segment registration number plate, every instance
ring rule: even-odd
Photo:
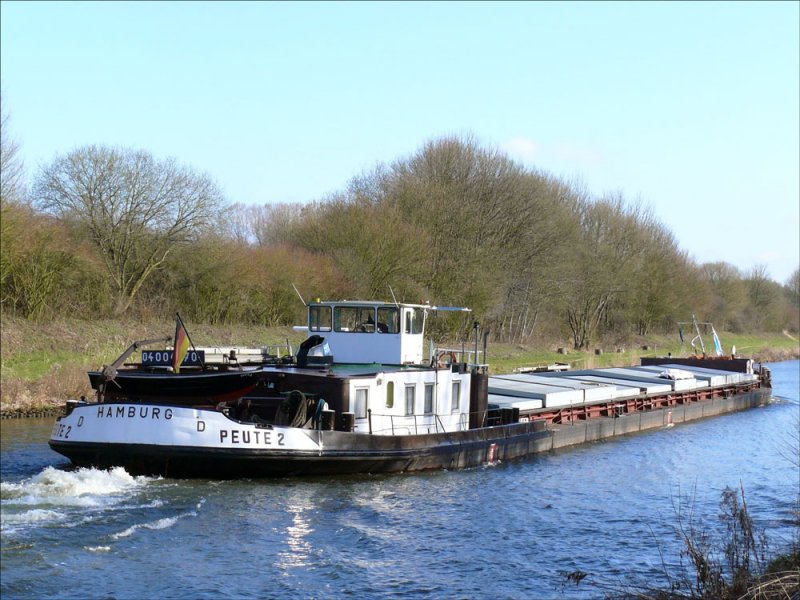
[[[152,351],[142,351],[142,366],[171,366],[174,354],[174,350],[154,350]],[[203,364],[205,358],[203,350],[189,350],[180,366],[198,366]]]

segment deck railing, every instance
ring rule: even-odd
[[[369,432],[375,434],[406,435],[424,433],[444,433],[448,431],[443,422],[440,413],[430,413],[406,415],[377,414],[368,409],[368,416]],[[373,418],[389,419],[389,428],[373,429]],[[468,429],[468,415],[459,415],[457,430],[463,430]]]
[[[469,369],[487,370],[489,365],[485,361],[483,350],[470,350],[465,347],[459,348],[435,347],[431,344],[429,351],[430,361],[432,362],[440,356],[448,355],[452,355],[456,357],[457,362],[462,363],[466,363]]]

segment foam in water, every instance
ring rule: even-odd
[[[129,493],[145,486],[152,479],[143,477],[133,477],[120,467],[106,471],[94,469],[79,469],[68,473],[48,466],[40,473],[17,483],[0,482],[0,495],[2,510],[0,514],[0,529],[5,536],[26,531],[32,527],[46,527],[57,524],[61,527],[69,527],[92,520],[91,516],[72,514],[75,508],[92,510],[109,508],[126,499]]]
[[[45,524],[62,521],[67,517],[63,512],[41,509],[33,509],[14,514],[3,515],[3,525],[13,526],[23,524]]]
[[[3,504],[30,505],[80,506],[84,507],[105,506],[119,500],[118,496],[142,487],[153,478],[131,476],[120,466],[107,471],[88,468],[83,468],[69,472],[47,467],[40,473],[30,478],[17,483],[0,482],[0,496]]]
[[[163,518],[153,522],[134,525],[122,531],[112,535],[110,537],[115,540],[128,537],[134,534],[137,530],[141,529],[156,530],[165,529],[174,525],[182,518],[197,516],[196,511],[191,511],[189,512],[175,517]]]

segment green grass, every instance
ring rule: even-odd
[[[52,351],[39,351],[16,355],[4,360],[2,365],[3,377],[14,377],[26,380],[33,380],[41,378],[61,366],[86,362],[86,357],[75,357],[71,352],[54,350]]]
[[[560,354],[551,350],[544,350],[508,344],[490,344],[488,348],[488,361],[491,365],[491,373],[499,373],[510,372],[518,368],[545,365],[556,363],[568,363],[572,369],[613,367],[638,364],[642,356],[665,356],[669,353],[677,357],[690,356],[693,352],[688,342],[682,345],[678,336],[660,335],[653,335],[641,340],[630,341],[626,344],[606,344],[599,342],[593,346],[602,349],[602,354],[597,355],[593,351],[575,351],[564,345],[568,354]],[[736,346],[737,356],[749,357],[764,361],[786,358],[800,355],[800,343],[781,333],[751,334],[737,334],[719,333],[725,353],[730,353],[732,347]],[[713,339],[705,339],[707,354],[713,354]],[[647,344],[648,350],[642,349]]]

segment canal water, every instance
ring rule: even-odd
[[[720,497],[726,486],[744,488],[749,509],[775,550],[790,543],[798,530],[791,522],[800,492],[796,434],[800,420],[800,361],[773,363],[774,394],[783,399],[763,408],[487,467],[454,472],[282,480],[188,481],[128,475],[124,470],[69,470],[67,462],[46,446],[53,419],[2,421],[0,594],[4,600],[20,598],[183,598],[596,598],[632,582],[665,583],[664,568],[678,569],[682,544],[676,533],[678,514],[716,536],[723,527],[718,518]],[[578,585],[565,576],[578,572],[586,575]]]

